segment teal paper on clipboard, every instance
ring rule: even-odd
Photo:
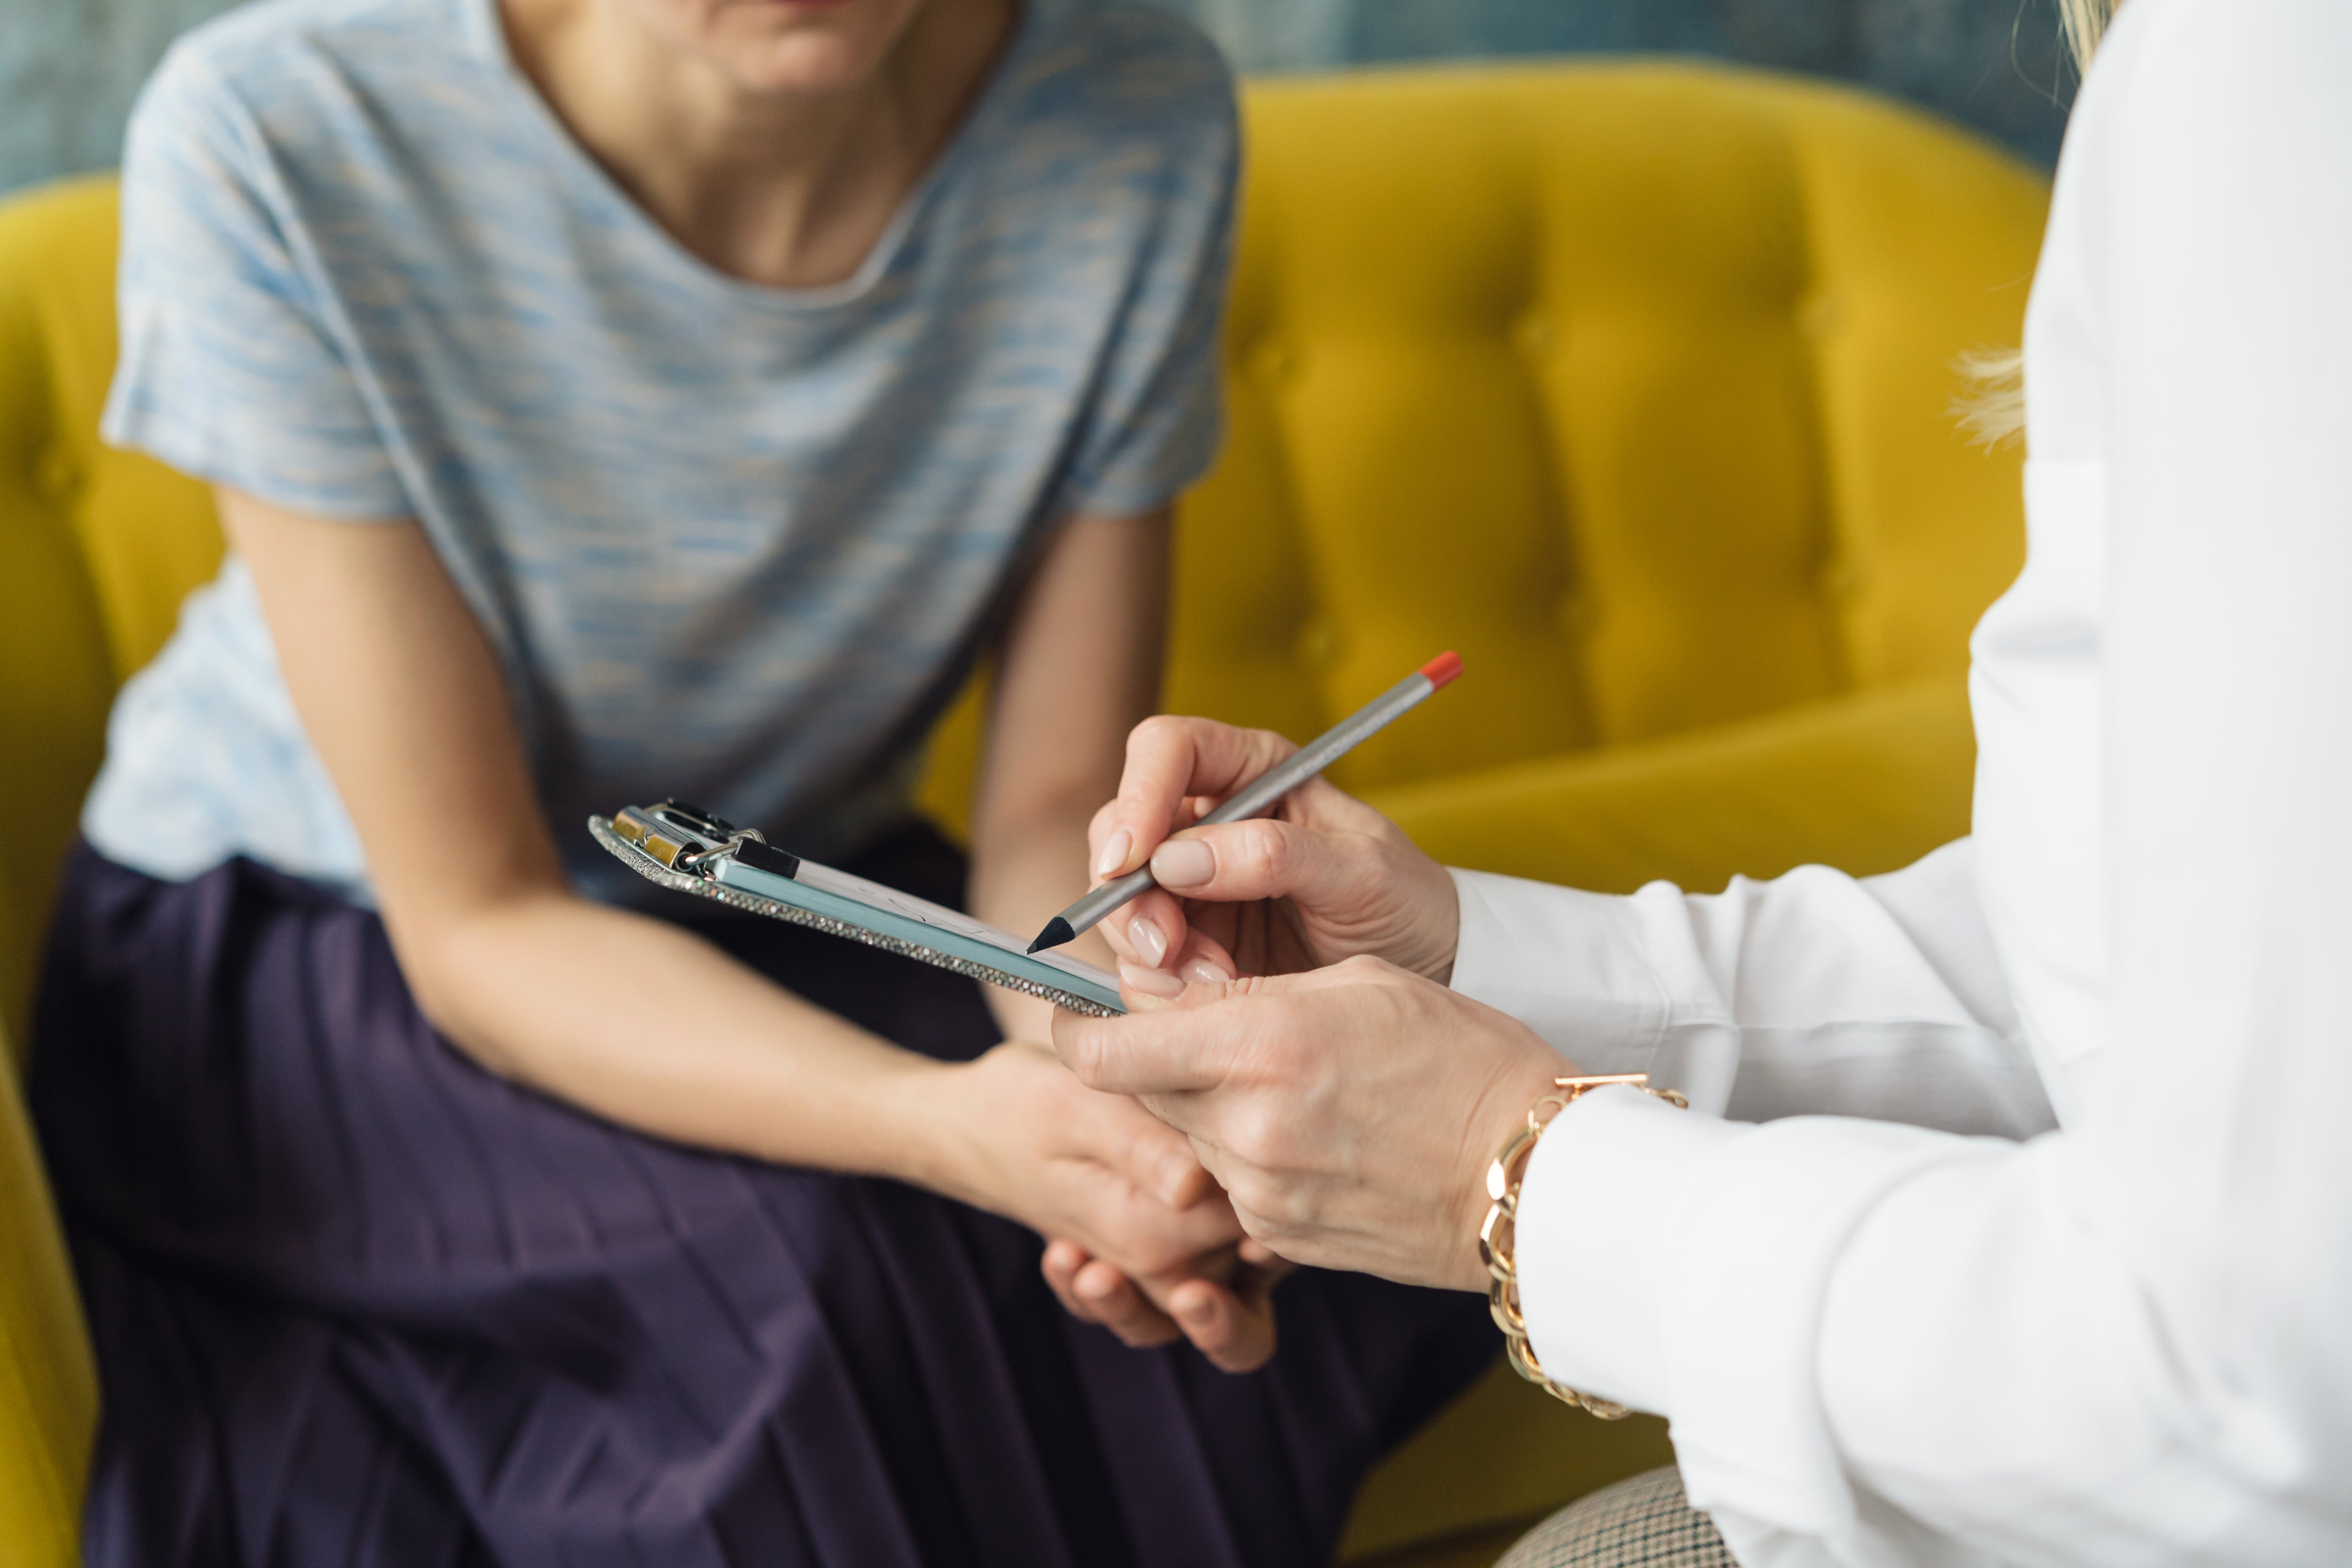
[[[1044,999],[1075,1012],[1099,1017],[1123,1014],[1117,976],[1097,966],[1049,952],[1027,954],[1022,940],[960,912],[798,857],[765,843],[758,832],[740,829],[684,802],[666,801],[655,806],[625,806],[612,817],[592,816],[587,826],[599,843],[631,868],[657,885],[854,940]]]

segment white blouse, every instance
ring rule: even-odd
[[[1457,988],[1527,1019],[1586,1071],[1649,1070],[1716,1115],[1685,1114],[1624,1089],[1592,1094],[1561,1116],[1530,1163],[1518,1235],[1533,1345],[1561,1382],[1669,1415],[1688,1491],[1746,1564],[2352,1564],[2352,4],[2345,0],[2127,0],[2077,103],[2027,322],[2029,565],[1976,631],[1972,693],[1979,751],[1974,836],[1896,875],[1858,880],[1817,868],[1698,898],[1661,884],[1622,900],[1464,872]]]

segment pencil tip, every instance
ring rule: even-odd
[[[1074,940],[1076,934],[1066,921],[1058,915],[1051,920],[1026,951],[1032,955],[1043,950],[1061,946]]]

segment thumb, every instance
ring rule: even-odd
[[[1270,975],[1242,975],[1222,981],[1195,980],[1124,962],[1119,964],[1120,994],[1130,1016],[1170,1011],[1191,1011],[1213,1006],[1224,1001],[1253,997],[1269,999],[1328,992],[1399,973],[1393,965],[1367,955],[1357,955],[1320,968]],[[1122,1032],[1118,1020],[1080,1020],[1071,1014],[1072,1023],[1066,1030],[1056,1019],[1055,1046],[1067,1062],[1072,1053],[1062,1047],[1066,1033],[1072,1041],[1108,1023],[1112,1032]]]
[[[1273,976],[1244,976],[1231,981],[1183,983],[1161,973],[1122,964],[1121,997],[1129,1013],[1117,1017],[1084,1017],[1064,1009],[1055,1014],[1052,1033],[1055,1050],[1083,1083],[1108,1093],[1134,1096],[1181,1095],[1214,1089],[1225,1081],[1233,1062],[1250,1048],[1254,1025],[1280,1030],[1284,1025],[1277,1015],[1225,1011],[1219,1016],[1222,1003],[1256,997],[1274,999],[1355,984],[1388,965],[1358,957],[1324,970]],[[1156,994],[1138,984],[1148,977],[1157,984],[1174,980],[1179,988],[1173,995]]]
[[[1130,1014],[1146,1014],[1175,1008],[1192,1009],[1213,1005],[1233,996],[1261,993],[1268,990],[1267,980],[1290,977],[1245,976],[1222,981],[1188,979],[1178,973],[1123,962],[1118,966],[1121,998]]]
[[[1184,899],[1232,903],[1288,897],[1306,908],[1341,916],[1364,899],[1370,868],[1363,842],[1351,835],[1334,834],[1280,818],[1255,818],[1234,823],[1192,828],[1158,846],[1150,862],[1160,887]]]

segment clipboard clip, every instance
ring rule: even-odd
[[[758,829],[741,828],[733,830],[723,842],[704,847],[691,848],[681,851],[673,862],[674,869],[693,870],[712,860],[736,857],[740,847],[747,844],[765,845],[764,836]]]
[[[650,808],[625,807],[611,819],[614,833],[670,869],[708,879],[713,876],[712,862],[730,858],[773,875],[797,879],[800,858],[770,845],[757,828],[739,828],[711,812],[669,798]]]

